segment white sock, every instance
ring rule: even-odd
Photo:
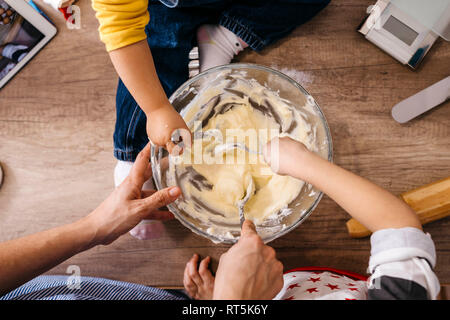
[[[230,63],[234,56],[243,50],[247,45],[237,36],[232,32],[224,27],[219,25],[202,25],[197,31],[197,39],[199,51],[200,67],[200,72],[216,66],[222,65]]]
[[[114,179],[115,187],[119,186],[125,179],[129,174],[134,163],[133,162],[125,161],[118,160],[114,172]],[[151,178],[145,182],[142,188],[142,190],[155,190],[155,186],[154,186],[152,178]]]
[[[125,179],[128,176],[133,164],[133,162],[121,161],[119,160],[116,165],[114,171],[114,179],[115,187],[118,187]]]
[[[18,62],[22,60],[26,55],[29,47],[22,45],[8,44],[3,48],[2,52],[2,56],[3,56],[11,60],[17,61]],[[21,52],[20,54],[15,57],[14,56],[17,52]]]

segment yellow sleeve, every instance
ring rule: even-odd
[[[96,12],[96,16],[100,24],[99,28],[100,38],[105,44],[108,52],[146,39],[145,27],[149,21],[149,14],[147,9],[148,5],[148,0],[92,0],[92,7]]]

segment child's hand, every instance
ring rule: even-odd
[[[306,169],[304,163],[303,163],[306,157],[310,153],[304,144],[288,137],[284,137],[280,138],[276,137],[266,144],[263,150],[264,158],[274,172],[281,175],[287,175],[296,177],[301,179],[302,173]]]
[[[147,116],[147,133],[150,140],[156,145],[165,147],[171,154],[175,146],[175,145],[171,140],[171,136],[174,131],[178,129],[182,129],[180,131],[183,141],[190,145],[191,139],[191,134],[184,120],[179,114],[171,105],[167,105],[150,112]]]

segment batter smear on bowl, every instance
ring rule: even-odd
[[[252,220],[257,226],[277,221],[290,212],[288,205],[297,197],[304,186],[304,182],[291,177],[274,174],[264,160],[261,154],[263,146],[274,137],[288,136],[302,142],[311,150],[316,150],[315,139],[315,128],[308,123],[305,115],[288,101],[259,83],[234,74],[226,77],[218,77],[198,92],[193,100],[180,112],[193,132],[194,139],[191,148],[186,149],[182,155],[170,158],[167,179],[168,185],[179,185],[184,197],[177,202],[177,206],[202,223],[210,226],[206,231],[214,235],[217,230],[216,226],[233,228],[239,225],[238,203],[245,197],[249,183],[254,182],[250,198],[244,208],[246,218]],[[221,152],[216,152],[218,146],[237,143],[249,149],[231,148]],[[220,235],[225,238],[233,237],[230,233]]]

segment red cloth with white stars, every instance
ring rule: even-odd
[[[284,284],[283,288],[274,299],[277,300],[313,300],[317,299],[324,300],[366,300],[368,290],[367,277],[346,271],[329,268],[314,267],[308,268],[301,268],[290,270],[284,274]]]

